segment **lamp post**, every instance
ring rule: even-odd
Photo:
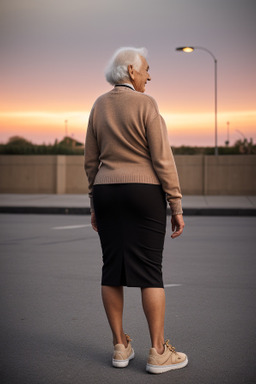
[[[214,61],[214,76],[215,102],[215,156],[219,155],[218,154],[217,134],[217,60],[213,54],[212,53],[212,52],[205,48],[196,46],[197,47],[185,46],[183,47],[178,47],[177,46],[176,51],[181,51],[186,53],[190,53],[197,49],[203,50],[209,53],[213,59]]]
[[[227,138],[226,142],[225,142],[228,147],[229,143],[229,127],[230,123],[228,120],[227,125]]]

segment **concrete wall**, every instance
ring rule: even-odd
[[[87,182],[83,168],[83,156],[46,156],[0,155],[0,193],[20,193],[79,194],[88,193],[88,188]],[[256,155],[247,155],[203,156],[178,155],[175,158],[180,180],[183,195],[256,195]]]
[[[254,155],[243,156],[237,155],[232,156],[220,156],[216,158],[209,156],[205,157],[205,195],[216,195],[220,194],[227,195],[245,195],[256,194],[256,156]]]
[[[82,194],[86,192],[87,194],[88,190],[88,185],[87,180],[84,169],[84,160],[83,156],[66,156],[66,193],[71,194]]]
[[[175,160],[179,176],[181,186],[183,194],[200,195],[204,194],[204,156],[200,155],[176,155]]]
[[[57,175],[59,156],[20,156],[2,155],[0,158],[0,193],[57,193]]]

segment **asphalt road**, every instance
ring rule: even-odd
[[[133,338],[136,357],[126,369],[111,368],[111,357],[112,351],[111,336],[100,299],[101,253],[97,235],[89,226],[89,216],[12,215],[2,214],[0,218],[0,249],[1,335],[0,339],[1,353],[1,384],[127,384],[131,383],[220,384],[256,384],[256,320],[256,280],[255,276],[256,256],[256,217],[187,217],[184,234],[178,239],[173,240],[167,235],[164,254],[164,279],[166,286],[166,336],[177,349],[188,354],[190,364],[183,369],[158,375],[149,375],[145,370],[150,343],[147,327],[141,306],[140,290],[136,288],[125,288],[125,330]]]

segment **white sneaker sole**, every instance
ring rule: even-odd
[[[146,369],[146,371],[150,373],[159,374],[172,370],[184,368],[188,363],[188,359],[186,356],[186,360],[185,360],[181,363],[174,364],[162,366],[158,365],[155,365],[147,364]]]
[[[129,361],[135,357],[135,354],[133,349],[132,348],[132,353],[129,357],[128,359],[124,360],[120,360],[112,359],[112,363],[113,367],[122,368],[127,367],[129,363]]]

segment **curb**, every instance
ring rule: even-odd
[[[183,208],[184,216],[256,216],[256,209],[254,208]]]
[[[57,207],[19,206],[2,206],[0,209],[0,213],[7,214],[42,214],[75,215],[90,215],[90,207]],[[256,208],[183,208],[183,212],[184,216],[256,216]],[[167,209],[167,214],[170,215],[170,209]]]
[[[0,213],[11,214],[49,214],[70,215],[89,215],[90,213],[90,208],[63,207],[37,207],[29,206],[25,207],[19,206],[18,207],[12,206],[7,206],[3,207],[0,207]]]

